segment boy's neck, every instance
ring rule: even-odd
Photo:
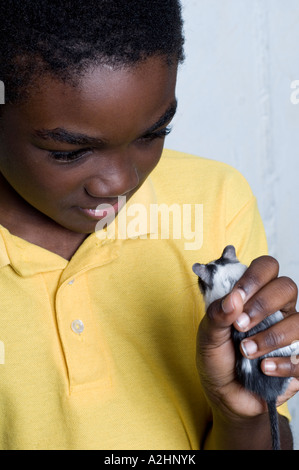
[[[10,233],[32,243],[48,250],[68,260],[70,260],[79,247],[89,235],[73,232],[63,227],[30,205],[21,197],[17,194],[0,173],[0,224],[10,231]]]

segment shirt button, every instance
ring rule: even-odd
[[[72,285],[73,285],[75,281],[74,279],[72,280],[67,284]]]
[[[71,328],[73,332],[77,334],[81,334],[84,330],[84,325],[82,321],[80,320],[74,320],[71,324]]]

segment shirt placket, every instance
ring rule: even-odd
[[[58,330],[66,364],[68,373],[69,385],[69,392],[74,393],[87,388],[98,388],[106,389],[111,386],[110,363],[109,353],[99,319],[95,315],[90,298],[90,294],[88,270],[65,281],[59,288],[56,295],[56,301],[55,306]]]

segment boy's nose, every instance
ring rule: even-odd
[[[111,169],[102,173],[100,172],[95,174],[86,182],[85,187],[86,192],[91,196],[95,198],[116,197],[127,194],[139,186],[140,179],[137,170],[134,166],[120,165],[120,166],[109,168]]]

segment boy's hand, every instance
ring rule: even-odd
[[[240,331],[247,331],[260,322],[267,316],[279,310],[283,313],[284,319],[266,331],[261,332],[242,342],[244,347],[243,356],[250,358],[257,358],[273,350],[286,346],[299,339],[299,315],[296,311],[297,293],[297,287],[291,279],[284,277],[278,277],[279,266],[276,260],[268,256],[263,256],[253,261],[250,266],[228,296],[211,304],[199,327],[197,345],[197,363],[201,381],[208,399],[213,410],[229,418],[238,417],[243,418],[257,416],[267,411],[265,403],[248,392],[235,380],[235,357],[234,348],[231,338],[231,328],[233,324]],[[262,370],[269,375],[287,377],[294,377],[284,395],[279,397],[278,406],[299,391],[299,365],[294,358],[287,357],[263,359],[262,364]]]

